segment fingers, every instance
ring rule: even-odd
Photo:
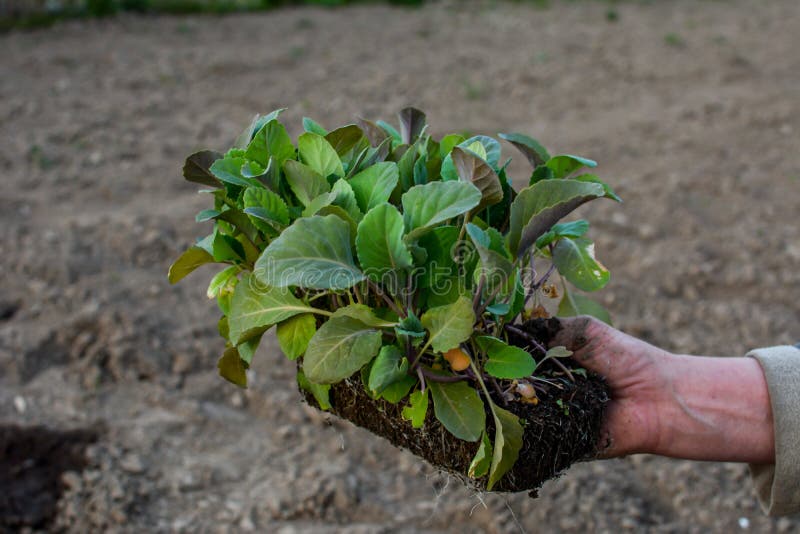
[[[598,320],[588,316],[577,316],[579,317],[560,318],[562,328],[551,341],[550,346],[562,345],[573,352],[573,358],[589,369],[603,375],[608,375],[612,367],[609,350],[613,346],[610,342],[616,330]]]

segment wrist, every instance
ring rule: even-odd
[[[657,437],[648,452],[662,455],[696,460],[735,461],[755,463],[774,463],[774,434],[770,401],[765,378],[759,364],[751,358],[734,358],[675,356],[665,362],[665,399],[657,418],[658,424]]]

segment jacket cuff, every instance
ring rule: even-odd
[[[785,515],[800,511],[800,449],[796,448],[800,440],[800,349],[792,346],[778,346],[753,350],[746,355],[755,358],[760,364],[765,375],[769,393],[774,423],[775,441],[775,465],[750,465],[751,474],[760,503],[765,512],[770,515]]]

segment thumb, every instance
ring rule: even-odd
[[[573,358],[587,368],[602,375],[607,375],[611,368],[612,364],[607,354],[603,354],[608,346],[608,342],[613,336],[615,330],[601,321],[589,316],[558,318],[562,326],[548,344],[552,346],[563,346],[573,352]]]

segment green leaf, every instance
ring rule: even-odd
[[[344,170],[338,154],[327,140],[318,134],[308,132],[299,136],[298,141],[298,150],[301,161],[307,165],[316,172],[326,178],[332,174],[340,177],[344,176]]]
[[[602,187],[598,184],[581,182],[566,180],[547,180],[539,182],[520,191],[511,206],[508,240],[511,252],[520,256],[559,220],[581,205],[593,199],[603,197],[605,193]]]
[[[543,248],[561,237],[566,237],[575,238],[583,236],[589,230],[589,222],[583,219],[573,221],[564,223],[558,223],[552,226],[550,230],[538,238],[535,244],[536,248]]]
[[[245,364],[249,367],[252,361],[252,359],[258,347],[263,336],[263,332],[248,339],[237,345],[237,349],[239,352],[240,357]]]
[[[600,184],[604,189],[606,198],[609,198],[618,202],[622,202],[622,200],[614,191],[610,186],[601,180],[594,174],[582,174],[571,179],[578,181]]]
[[[255,187],[264,187],[257,179],[244,177],[241,171],[242,167],[248,162],[244,157],[235,157],[227,156],[223,158],[216,160],[209,169],[212,174],[221,181],[230,184],[242,187],[254,186]]]
[[[306,305],[298,299],[287,289],[259,285],[252,275],[245,275],[236,286],[231,303],[229,319],[231,341],[237,344],[247,337],[248,332],[256,328],[267,327],[301,313],[316,312],[314,308]]]
[[[328,133],[325,137],[326,141],[332,146],[340,158],[346,155],[353,147],[357,145],[364,135],[361,129],[355,124],[351,124],[339,128]],[[343,172],[340,176],[344,176]]]
[[[582,315],[590,315],[610,325],[612,324],[610,315],[604,307],[587,297],[579,294],[570,292],[566,286],[564,288],[564,294],[558,308],[557,315],[560,317],[568,317]]]
[[[295,154],[295,149],[287,132],[284,126],[276,120],[272,120],[263,126],[256,134],[248,145],[246,152],[246,158],[258,162],[265,170],[270,163],[270,158],[272,158],[273,162],[278,168],[282,167],[285,161],[293,158]]]
[[[284,163],[283,167],[287,182],[292,190],[303,205],[307,206],[316,198],[325,193],[330,192],[330,186],[324,175],[321,174],[310,167],[294,160],[288,160]]]
[[[414,261],[403,240],[404,225],[402,216],[396,208],[390,204],[384,203],[371,209],[364,217],[359,225],[356,240],[356,250],[361,267],[367,276],[378,282],[383,282],[385,277],[411,267]],[[389,287],[395,287],[398,281],[395,274],[394,280],[384,280],[389,283]]]
[[[563,237],[556,244],[553,251],[553,261],[557,269],[564,277],[581,290],[588,291],[595,291],[604,287],[610,279],[610,272],[594,258],[594,243],[586,238],[579,238],[575,239]]]
[[[432,395],[434,406],[434,412],[437,418],[451,434],[464,441],[474,442],[479,439],[485,428],[485,413],[484,406],[476,390],[464,382],[449,383],[429,381],[428,385]]]
[[[306,375],[310,381],[320,384],[332,384],[350,376],[371,360],[377,353],[381,346],[381,335],[379,331],[372,329],[362,322],[350,317],[342,316],[332,318],[323,324],[312,338],[304,357],[303,368]]]
[[[402,137],[400,133],[391,125],[381,120],[375,122],[381,128],[391,137],[394,142],[398,144],[402,143]]]
[[[290,360],[294,360],[301,356],[306,350],[310,340],[316,332],[316,319],[312,313],[304,313],[284,320],[277,324],[276,334],[279,345],[285,356]]]
[[[393,404],[396,404],[406,397],[411,389],[417,384],[417,379],[412,376],[406,375],[398,381],[386,387],[378,397],[387,401]]]
[[[465,140],[459,143],[457,147],[476,153],[483,159],[494,169],[498,168],[501,152],[501,148],[499,143],[494,139],[488,136],[478,135]],[[457,180],[459,177],[454,164],[452,152],[443,158],[441,169],[442,180],[447,181]]]
[[[360,209],[351,185],[346,179],[340,179],[336,181],[331,189],[331,193],[335,195],[332,204],[340,207],[350,216],[353,221],[358,222],[363,218],[363,213]]]
[[[332,193],[323,193],[311,201],[302,212],[302,217],[310,217],[316,214],[326,207],[330,206],[337,196]]]
[[[287,206],[283,199],[277,194],[265,188],[248,187],[243,194],[244,213],[248,215],[252,223],[260,230],[270,235],[273,235],[280,231],[283,227],[289,224],[289,215]]]
[[[350,228],[347,222],[335,215],[325,215],[298,219],[266,248],[256,263],[254,273],[266,285],[278,287],[295,286],[316,289],[346,289],[365,278],[354,262],[350,242]]]
[[[499,137],[513,144],[530,162],[531,166],[535,168],[543,164],[551,158],[547,150],[536,140],[526,135],[518,133],[499,133]]]
[[[229,347],[224,352],[222,356],[218,361],[217,365],[219,374],[228,381],[242,388],[247,388],[247,381],[246,368],[240,357],[236,347]]]
[[[168,279],[171,284],[176,283],[202,265],[214,262],[214,257],[206,250],[198,246],[193,246],[186,250],[169,268]]]
[[[489,235],[472,223],[467,223],[467,231],[473,241],[481,259],[480,275],[485,276],[486,282],[485,286],[490,293],[494,291],[497,286],[504,286],[513,274],[515,268],[513,264],[505,255],[490,249],[491,243],[491,239]],[[501,251],[505,252],[504,246],[500,242]]]
[[[571,155],[558,155],[549,159],[545,164],[549,168],[552,170],[555,178],[563,178],[570,175],[575,171],[584,167],[588,167],[592,168],[598,166],[595,161],[577,156]]]
[[[437,352],[444,352],[457,346],[468,339],[472,335],[475,316],[470,299],[461,296],[454,303],[429,309],[421,317],[421,323],[430,333],[428,344]]]
[[[380,318],[376,316],[373,309],[364,304],[353,303],[347,306],[336,309],[331,317],[349,317],[357,320],[371,327],[380,328],[389,328],[394,327],[397,323]]]
[[[408,404],[402,409],[402,417],[411,422],[413,428],[421,428],[424,424],[426,417],[428,408],[429,400],[428,390],[423,391],[419,390],[415,391],[411,394]]]
[[[379,145],[387,139],[390,135],[387,131],[374,122],[364,118],[358,118],[357,121],[359,126],[369,141],[370,145],[374,147]],[[399,141],[399,133],[398,135],[398,143]]]
[[[523,443],[523,429],[518,417],[508,411],[493,404],[492,410],[496,427],[492,461],[486,490],[490,491],[493,487],[514,465],[517,459]]]
[[[325,411],[330,410],[331,406],[329,397],[329,393],[331,386],[327,384],[316,384],[309,381],[302,369],[298,369],[296,377],[297,377],[298,386],[304,390],[312,394],[321,409]]]
[[[236,139],[234,143],[235,148],[245,149],[252,139],[254,134],[260,130],[263,126],[273,120],[277,119],[282,112],[286,110],[286,108],[281,108],[272,111],[266,115],[259,115],[257,114],[248,126]]]
[[[238,266],[229,266],[215,275],[212,279],[207,289],[207,297],[210,299],[216,298],[221,293],[231,293],[234,289],[238,281],[237,275],[239,271]]]
[[[478,205],[482,197],[480,190],[470,183],[460,182],[432,182],[427,184],[415,186],[408,190],[401,198],[403,208],[405,225],[408,232],[407,240],[411,240],[425,233],[430,227],[467,212]]]
[[[221,182],[210,172],[210,167],[216,160],[220,159],[224,156],[216,151],[204,150],[190,155],[186,160],[183,169],[183,175],[186,180],[192,182],[213,187],[221,187]]]
[[[496,204],[503,199],[503,190],[498,176],[488,163],[465,149],[454,147],[451,154],[459,179],[464,182],[472,183],[481,191],[482,199],[475,211],[479,211],[488,206]]]
[[[410,144],[414,143],[424,130],[426,125],[426,116],[424,112],[412,107],[406,107],[398,114],[401,127],[401,139],[403,143]]]
[[[219,231],[215,231],[211,242],[213,259],[218,262],[225,262],[227,261],[238,262],[245,259],[246,255],[245,251],[241,243],[231,236],[223,234]]]
[[[399,177],[397,164],[393,162],[381,162],[369,167],[350,178],[348,182],[354,191],[356,200],[361,211],[365,213],[374,207],[389,200],[391,194],[398,182]]]
[[[545,355],[546,358],[564,358],[572,356],[573,352],[567,349],[563,346],[555,346],[548,349]]]
[[[481,444],[468,469],[468,476],[474,479],[476,479],[486,475],[490,468],[493,452],[492,445],[487,434],[484,432],[481,439]]]
[[[219,216],[221,212],[219,210],[211,209],[206,209],[198,213],[195,217],[195,222],[203,222],[214,219]]]
[[[543,165],[536,168],[531,175],[529,182],[529,185],[532,185],[540,181],[545,180],[555,179],[555,175],[551,169]]]
[[[319,124],[313,120],[305,116],[302,120],[303,127],[305,132],[310,132],[324,137],[328,134],[327,130]]]
[[[388,345],[381,348],[379,353],[372,365],[369,377],[368,386],[374,395],[379,395],[390,385],[399,381],[408,376],[409,362],[395,345]]]
[[[536,362],[528,352],[518,347],[512,346],[495,337],[487,336],[480,336],[476,340],[480,348],[487,354],[488,358],[484,366],[485,371],[496,378],[507,379],[523,378],[532,375],[536,367]]]

